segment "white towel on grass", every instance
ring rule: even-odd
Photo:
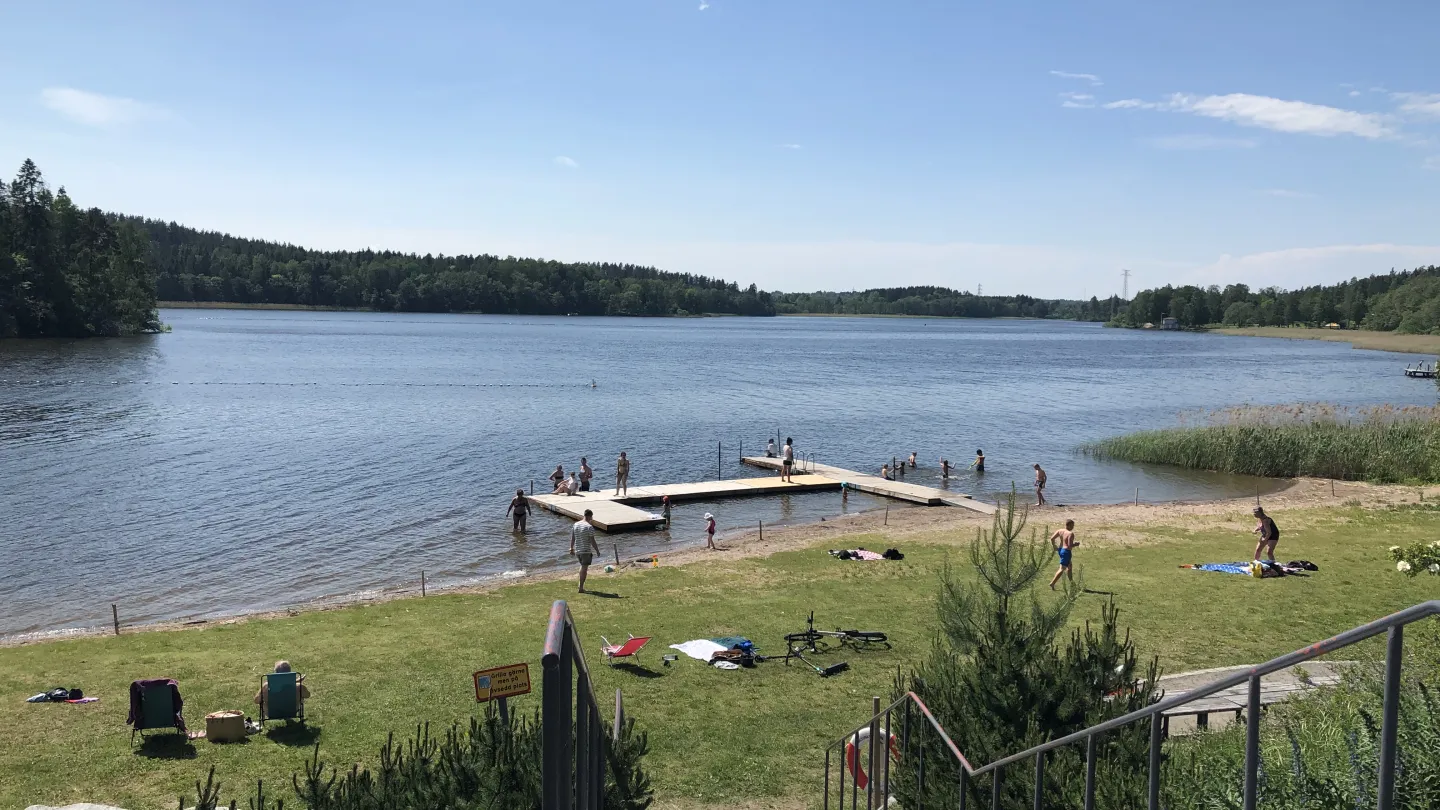
[[[669,645],[671,649],[675,649],[694,659],[708,663],[716,652],[724,651],[727,647],[707,639],[697,639],[678,644]]]

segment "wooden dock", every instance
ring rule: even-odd
[[[930,506],[945,505],[963,508],[989,515],[995,513],[996,506],[975,500],[968,495],[920,485],[885,479],[879,476],[812,462],[806,462],[796,467],[802,474],[829,479],[838,484],[842,482],[851,488],[871,494]],[[761,468],[778,471],[781,465],[780,459],[767,457],[746,457],[741,459],[744,463]],[[803,477],[797,474],[795,478]]]
[[[1407,366],[1404,373],[1407,377],[1433,379],[1437,377],[1437,365],[1429,365],[1422,363],[1415,367]]]
[[[638,508],[630,504],[660,504],[667,495],[672,502],[824,490],[836,491],[840,490],[840,481],[820,475],[794,475],[791,482],[783,482],[777,477],[770,477],[631,487],[622,495],[616,496],[613,489],[577,493],[573,496],[548,494],[527,496],[533,505],[578,521],[586,509],[593,511],[591,523],[601,531],[612,532],[653,528],[663,524],[663,518],[658,514]]]

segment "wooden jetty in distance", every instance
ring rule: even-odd
[[[845,483],[848,487],[871,494],[931,506],[942,505],[963,508],[989,515],[995,513],[996,506],[975,500],[967,494],[950,492],[945,490],[897,481],[842,468],[807,461],[798,466],[804,473]],[[778,471],[781,465],[780,459],[767,457],[743,457],[741,462],[754,466]]]
[[[1421,363],[1413,367],[1407,366],[1404,373],[1407,377],[1418,378],[1427,378],[1432,379],[1437,377],[1437,368],[1440,364],[1431,364]]]
[[[591,524],[604,532],[616,532],[654,528],[663,524],[663,517],[636,505],[658,505],[667,495],[672,502],[684,500],[704,500],[810,491],[839,491],[843,484],[858,491],[929,506],[947,505],[993,515],[995,506],[973,500],[970,496],[898,481],[807,461],[799,465],[790,482],[781,481],[778,476],[631,487],[622,495],[615,495],[613,488],[567,495],[543,494],[526,496],[530,504],[577,521],[587,508],[592,511]],[[779,458],[745,457],[740,460],[747,465],[779,472]]]

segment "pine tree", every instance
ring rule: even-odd
[[[914,691],[928,706],[962,752],[978,766],[1150,704],[1156,699],[1154,662],[1140,681],[1133,642],[1118,626],[1119,609],[1106,603],[1097,626],[1086,625],[1067,634],[1070,617],[1084,587],[1068,582],[1062,595],[1042,598],[1036,586],[1052,563],[1055,551],[1034,531],[1022,539],[1028,513],[1012,488],[989,531],[978,530],[969,555],[976,577],[963,576],[948,564],[943,571],[937,607],[941,632],[928,657],[897,685],[897,691]],[[1128,808],[1142,804],[1149,728],[1142,725],[1106,734],[1099,742],[1102,754],[1100,807]],[[896,792],[904,806],[957,806],[959,769],[932,734],[921,739],[916,733],[912,724],[912,744],[926,747],[927,769],[925,794],[921,797],[915,768],[899,768]],[[1081,806],[1084,750],[1082,746],[1053,753],[1046,763],[1046,807]],[[1032,805],[1033,771],[1016,766],[1002,781],[1002,807],[1017,809]],[[988,806],[991,785],[984,777],[981,784],[970,784],[972,806]]]

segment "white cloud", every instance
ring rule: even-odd
[[[1090,94],[1070,92],[1063,92],[1058,95],[1063,99],[1061,106],[1068,108],[1093,108],[1095,104],[1094,96]]]
[[[781,148],[792,150],[798,150],[802,148],[800,144],[794,143],[787,143],[783,144],[779,144]]]
[[[561,155],[553,158],[553,163],[558,166],[571,169],[579,168],[579,165],[576,161],[569,157]]]
[[[170,115],[163,108],[123,97],[110,96],[64,87],[43,88],[40,98],[46,107],[78,123],[95,127],[107,127],[165,118]]]
[[[710,3],[705,0],[701,0],[699,5],[698,10],[703,12],[710,8]]]
[[[1048,72],[1054,76],[1067,79],[1071,79],[1087,81],[1093,86],[1099,86],[1103,84],[1102,80],[1097,75],[1085,73],[1074,73],[1056,70],[1052,70]]]
[[[1357,90],[1352,90],[1347,94],[1351,97],[1357,97],[1361,95],[1361,92]]]
[[[1423,169],[1440,171],[1440,155],[1427,157],[1423,162],[1422,165]]]
[[[1288,189],[1278,188],[1264,189],[1260,193],[1270,196],[1284,198],[1292,198],[1296,199],[1305,198],[1314,198],[1316,195],[1312,193]]]
[[[1434,93],[1410,93],[1391,93],[1392,98],[1399,103],[1398,108],[1400,112],[1415,115],[1419,115],[1436,118],[1440,118],[1440,94]]]
[[[1143,141],[1154,148],[1170,150],[1197,150],[1242,149],[1255,148],[1260,144],[1257,140],[1249,138],[1233,138],[1199,134],[1181,134],[1147,139]]]
[[[1385,116],[1308,103],[1242,93],[1205,96],[1177,93],[1160,102],[1147,102],[1136,99],[1127,99],[1104,104],[1105,109],[1146,109],[1181,112],[1228,121],[1236,124],[1284,132],[1325,136],[1350,135],[1370,139],[1390,138],[1396,134]]]
[[[1402,269],[1440,262],[1440,245],[1401,245],[1386,243],[1280,249],[1239,256],[1222,255],[1215,262],[1193,269],[1176,282],[1203,285],[1243,282],[1254,288],[1272,285],[1291,288],[1336,282],[1353,277],[1388,272],[1391,268]]]

